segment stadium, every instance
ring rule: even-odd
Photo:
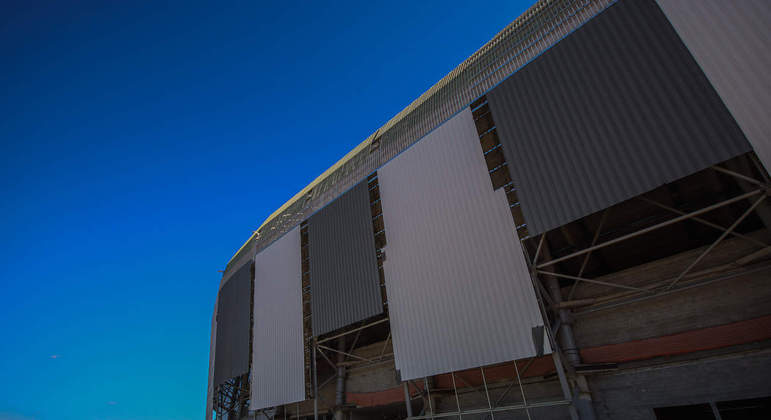
[[[541,0],[271,215],[231,258],[221,280],[212,318],[206,419],[628,419],[771,419],[771,297],[771,118],[769,31],[771,5],[765,1],[596,0]]]

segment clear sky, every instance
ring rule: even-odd
[[[264,218],[486,42],[530,5],[533,0],[332,2],[221,2],[12,1],[4,1],[0,15],[0,251],[0,420],[135,419],[202,419],[207,381],[210,321],[221,269]]]

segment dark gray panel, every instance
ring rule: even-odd
[[[308,194],[299,194],[288,202],[286,207],[265,222],[233,258],[227,268],[232,268],[249,253],[261,250],[305,219],[316,210],[324,206],[445,121],[452,117],[506,77],[560,40],[563,36],[581,25],[616,0],[539,0],[526,12],[508,25],[490,41],[365,140],[357,152],[345,157],[335,169],[324,174],[305,189]],[[368,146],[376,138],[380,138],[380,146],[376,148]]]
[[[657,0],[660,6],[735,118],[768,171],[771,171],[771,119],[768,114],[771,107],[771,56],[768,52],[771,47],[771,3],[767,0],[744,0],[740,1],[706,0],[687,2],[680,0]]]
[[[378,314],[382,312],[382,305],[367,181],[363,181],[312,216],[308,224],[311,285],[312,319],[313,333],[317,336]]]
[[[751,150],[746,139],[703,73],[653,0],[622,0],[597,16],[491,91],[487,96],[531,235],[544,232],[715,164]]]
[[[214,379],[214,386],[218,385],[233,377],[247,373],[248,369],[249,338],[250,330],[250,303],[251,281],[251,264],[245,264],[226,282],[219,293],[219,301],[218,305]]]

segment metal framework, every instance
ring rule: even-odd
[[[215,388],[214,399],[214,407],[217,420],[236,420],[247,415],[248,411],[250,394],[248,374],[229,379]]]
[[[554,351],[552,355],[557,374],[563,393],[563,398],[550,401],[528,402],[522,377],[535,358],[529,359],[522,369],[515,361],[513,376],[502,395],[495,399],[491,398],[484,366],[480,368],[482,387],[473,386],[455,372],[450,372],[456,411],[436,412],[437,390],[432,391],[432,378],[424,378],[422,387],[413,381],[409,381],[419,392],[410,394],[408,382],[404,383],[409,419],[431,419],[483,414],[494,420],[496,413],[522,411],[531,419],[531,409],[550,406],[565,406],[573,419],[578,419],[575,403],[577,394],[581,392],[581,374],[576,372],[574,360],[567,361],[556,336],[567,333],[559,311],[576,309],[573,316],[604,310],[648,299],[652,299],[749,273],[771,269],[771,262],[757,262],[771,254],[771,245],[764,240],[735,231],[737,227],[764,204],[771,191],[771,184],[765,175],[760,179],[715,165],[712,170],[753,186],[747,191],[729,198],[686,212],[642,196],[635,199],[670,212],[672,218],[606,241],[599,240],[610,209],[605,210],[588,246],[557,258],[551,258],[546,244],[546,233],[532,239],[538,242],[534,256],[528,257],[527,247],[522,248],[531,267],[533,284],[546,325],[546,332]],[[635,286],[591,278],[584,274],[590,258],[596,251],[687,220],[715,229],[721,234],[705,247],[672,278]],[[387,350],[391,340],[390,328],[377,356],[365,357],[354,352],[363,332],[380,325],[388,325],[389,319],[386,313],[379,317],[365,321],[345,331],[312,340],[312,373],[314,408],[313,415],[317,420],[320,396],[318,391],[340,376],[340,368],[351,369],[379,364],[393,360],[393,353]],[[248,413],[249,386],[246,374],[218,386],[215,395],[215,407],[218,419],[235,419]],[[699,264],[729,235],[752,245],[754,250],[731,263],[698,271]],[[701,217],[708,213],[739,202],[748,202],[746,208],[728,227]],[[462,409],[458,385],[477,393],[486,402],[487,408]],[[586,284],[598,285],[613,291],[598,297],[575,299],[576,291]],[[268,418],[275,418],[279,412],[286,418],[301,416],[299,403],[286,405],[279,410],[258,412]],[[549,284],[549,277],[572,281],[565,300]],[[576,274],[566,274],[556,269],[559,262],[581,258],[580,268]],[[329,377],[319,381],[317,362],[322,359],[335,372]],[[522,403],[501,405],[502,401],[517,385]],[[413,415],[410,403],[414,398],[421,398],[425,401],[423,411]],[[348,348],[337,348],[330,344],[352,337]],[[578,349],[565,349],[569,352]]]
[[[590,246],[558,258],[538,261],[543,254],[545,234],[540,234],[537,250],[532,262],[539,277],[550,276],[574,281],[566,301],[558,302],[551,301],[552,307],[561,308],[588,307],[575,314],[586,313],[618,306],[625,303],[658,297],[683,289],[695,287],[742,274],[767,268],[767,265],[753,266],[752,262],[768,253],[770,244],[758,239],[736,232],[735,229],[766,200],[771,191],[771,184],[766,180],[758,180],[747,175],[728,170],[720,166],[713,166],[711,169],[750,183],[756,187],[749,191],[687,213],[643,197],[636,198],[677,215],[673,218],[619,237],[598,244],[597,239],[603,226],[604,216]],[[639,286],[632,286],[593,279],[582,275],[587,262],[593,252],[671,225],[688,220],[719,230],[720,235],[676,276],[670,279]],[[697,272],[693,269],[729,235],[745,240],[759,248],[750,254],[739,259],[734,263]],[[722,226],[699,217],[704,214],[744,200],[750,203],[747,209],[729,226]],[[612,289],[619,289],[624,291],[590,299],[573,300],[575,290],[583,283],[597,284]],[[553,271],[553,267],[558,263],[584,255],[584,260],[577,275],[566,274]]]

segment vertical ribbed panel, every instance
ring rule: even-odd
[[[257,250],[252,246],[246,252],[240,253],[238,258],[233,260],[226,268],[225,272],[221,278],[219,288],[221,289],[228,280],[245,265],[249,265],[253,260],[254,256]]]
[[[216,328],[217,306],[215,302],[215,304],[212,317],[211,328],[209,366],[207,388],[206,415],[206,420],[211,420],[213,408],[214,384],[215,357],[216,349]]]
[[[255,410],[305,400],[302,316],[300,231],[298,226],[255,256],[254,319],[254,341],[251,379],[250,409]]]
[[[738,126],[703,73],[653,0],[622,0],[609,8],[509,78],[487,95],[503,148],[531,236],[544,232],[746,152],[751,149]]]
[[[317,336],[340,328],[381,313],[383,309],[379,281],[371,212],[369,202],[368,186],[365,179],[350,190],[310,217],[308,224],[312,314],[313,334]]]
[[[404,380],[523,358],[536,355],[531,328],[543,324],[522,250],[514,231],[513,221],[503,189],[493,191],[471,113],[467,108],[387,164],[378,172],[383,211],[388,238],[385,263],[386,283],[396,365]]]
[[[251,288],[251,275],[250,264],[245,264],[228,279],[222,287],[218,297],[216,347],[215,358],[214,387],[231,378],[245,374],[248,370],[248,362],[250,318],[250,301],[249,296]]]
[[[446,120],[468,105],[517,69],[523,66],[572,31],[603,10],[616,0],[540,0],[460,65],[371,135],[331,170],[321,176],[283,206],[278,213],[269,217],[231,261],[228,265],[228,270],[250,252],[258,251],[360,181]],[[378,138],[379,148],[373,148],[371,142]]]
[[[767,170],[771,171],[771,119],[768,114],[771,109],[771,34],[771,3],[767,0],[745,0],[737,1],[715,0],[684,1],[680,0],[656,0],[723,100],[754,148]]]

